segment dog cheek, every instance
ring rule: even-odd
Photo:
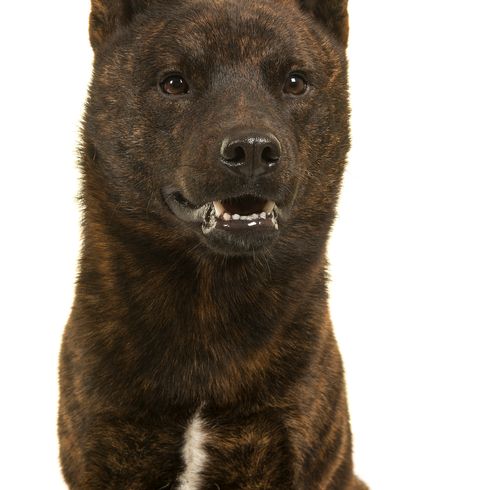
[[[216,137],[213,130],[209,131],[203,131],[202,127],[207,127],[203,124],[199,129],[189,129],[183,133],[183,139],[186,143],[181,145],[181,150],[175,161],[175,181],[181,192],[193,202],[199,202],[202,191],[211,188],[216,188],[219,184],[219,176],[217,161],[217,152]]]
[[[112,200],[122,208],[136,210],[147,206],[148,197],[152,192],[153,173],[152,159],[148,159],[148,129],[140,118],[131,116],[131,111],[120,107],[117,100],[111,101],[112,110],[106,112],[98,110],[98,104],[107,102],[107,99],[93,101],[93,114],[86,129],[92,149],[92,165],[96,166],[99,173],[105,176],[103,184]]]
[[[298,152],[298,165],[300,176],[298,191],[293,214],[300,217],[304,221],[314,224],[323,233],[328,232],[324,228],[333,218],[341,184],[349,143],[348,125],[342,120],[336,121],[340,116],[335,107],[330,104],[328,99],[321,99],[318,103],[318,107],[323,107],[323,110],[314,110],[309,114],[308,123],[297,130]],[[324,107],[329,107],[329,112],[324,111]]]

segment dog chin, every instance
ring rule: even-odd
[[[273,229],[257,231],[244,230],[239,232],[232,232],[221,229],[214,229],[201,237],[206,244],[213,252],[230,256],[241,256],[248,255],[252,256],[272,252],[274,243],[278,237],[279,233],[278,230]]]

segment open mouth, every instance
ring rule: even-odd
[[[186,200],[182,194],[174,193],[166,197],[167,203],[176,216],[187,222],[201,223],[203,233],[207,234],[215,230],[220,230],[235,232],[246,230],[278,230],[278,207],[274,201],[251,195],[232,197],[213,201],[197,206]]]
[[[208,232],[215,228],[229,230],[239,230],[257,228],[273,228],[278,229],[276,202],[248,195],[231,198],[220,201],[213,201],[213,205],[208,214],[203,231]]]

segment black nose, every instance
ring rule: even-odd
[[[281,146],[277,138],[273,135],[269,133],[241,129],[233,131],[228,137],[223,140],[221,147],[221,160],[224,165],[232,171],[250,178],[261,176],[275,170],[279,162],[281,154]]]

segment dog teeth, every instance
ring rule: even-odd
[[[231,219],[236,220],[248,220],[248,221],[252,220],[256,220],[263,217],[264,219],[265,217],[258,214],[253,214],[244,216],[236,214],[235,213],[232,217],[231,215]]]
[[[273,201],[267,201],[263,209],[264,212],[268,214],[272,212],[275,206],[275,202]]]
[[[244,221],[255,221],[259,219],[271,219],[275,222],[274,212],[275,206],[275,202],[271,201],[267,201],[262,212],[258,213],[254,213],[249,215],[241,215],[237,213],[233,214],[233,215],[226,211],[224,206],[221,201],[213,201],[214,210],[215,217],[225,221],[239,220]]]
[[[213,201],[213,204],[215,209],[215,213],[217,217],[221,217],[225,212],[225,208],[224,207],[220,201]]]
[[[223,213],[222,219],[227,220],[225,221],[234,220],[248,220],[248,221],[261,219],[272,218],[272,213],[266,214],[265,212],[259,213],[261,214],[256,213],[249,215],[244,216],[237,214],[231,215],[231,216],[227,213]]]

